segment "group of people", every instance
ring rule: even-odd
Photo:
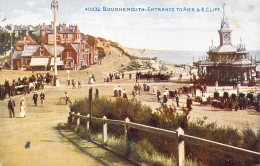
[[[127,93],[125,89],[121,90],[123,89],[119,86],[117,86],[119,87],[115,86],[114,91],[114,97],[121,97],[122,95],[123,98],[127,98]]]
[[[124,79],[125,74],[123,73],[125,72],[118,72],[120,73],[114,72],[113,73],[109,73],[108,75],[104,77],[104,82],[112,82],[114,78],[115,79]]]
[[[44,89],[45,84],[46,84],[50,83],[52,79],[52,75],[49,73],[45,74],[37,73],[36,74],[32,74],[32,76],[28,77],[24,76],[23,78],[19,77],[17,80],[17,82],[14,78],[11,84],[6,78],[4,85],[0,85],[0,99],[3,100],[7,97],[5,96],[8,95],[8,97],[17,95],[18,93],[19,92],[23,94],[28,94],[32,91],[43,89]]]
[[[10,98],[8,102],[8,111],[9,109],[10,118],[15,118],[15,106],[16,108],[15,99],[14,101],[13,96],[10,96]],[[21,118],[26,116],[27,104],[26,99],[25,101],[25,97],[22,97],[20,103],[20,116],[18,117],[22,117]],[[33,99],[35,106],[37,106],[37,102],[38,96],[37,92],[35,91],[33,95]],[[43,106],[45,98],[45,94],[42,92],[41,91],[40,96],[41,103]]]
[[[81,78],[78,78],[78,82],[77,83],[75,79],[71,79],[73,80],[71,82],[73,83],[71,83],[73,87],[73,89],[77,89],[76,86],[77,85],[78,85],[78,89],[82,88],[82,83],[80,79]],[[69,79],[67,85],[68,87],[69,85]]]

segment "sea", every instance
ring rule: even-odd
[[[207,52],[205,51],[174,51],[167,53],[168,52],[161,53],[143,54],[138,57],[157,57],[159,60],[167,63],[170,64],[182,65],[183,64],[192,66],[193,65],[193,61],[195,62],[202,59],[206,59],[204,58],[207,57]],[[260,50],[252,50],[248,52],[250,53],[249,54],[253,56],[253,60],[256,57],[257,60],[260,61]],[[257,71],[260,71],[260,63],[257,67]]]

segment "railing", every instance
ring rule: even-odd
[[[188,143],[196,144],[202,146],[204,146],[225,152],[230,152],[237,155],[238,154],[245,156],[250,157],[260,162],[260,153],[258,152],[248,150],[240,148],[209,140],[184,134],[184,131],[180,128],[178,128],[176,132],[174,131],[167,130],[153,127],[140,124],[131,122],[127,117],[124,121],[107,119],[105,116],[103,118],[99,118],[93,117],[91,119],[92,120],[103,123],[103,145],[107,145],[107,124],[111,124],[124,126],[125,140],[126,149],[127,157],[129,154],[129,149],[127,131],[130,128],[132,128],[152,133],[171,138],[176,138],[177,140],[178,149],[177,156],[177,165],[180,166],[184,166],[185,164],[185,145],[184,147],[185,142],[190,142]],[[80,113],[76,114],[74,112],[70,113],[71,119],[71,127],[75,132],[79,132],[80,123],[80,119],[83,119],[87,120],[86,126],[88,138],[91,139],[90,135],[90,118],[89,114],[86,116],[80,115]]]

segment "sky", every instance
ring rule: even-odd
[[[222,7],[225,2],[225,14],[229,21],[230,26],[232,30],[232,42],[235,46],[240,43],[240,36],[245,44],[248,50],[260,50],[260,0],[195,0],[108,0],[58,0],[59,4],[59,8],[57,11],[57,23],[77,24],[83,33],[99,37],[118,42],[125,47],[167,50],[196,51],[207,51],[212,42],[215,46],[219,46],[219,35],[217,31],[220,27],[221,19],[223,14]],[[7,17],[6,21],[0,23],[0,27],[9,24],[37,25],[43,23],[50,24],[53,19],[53,10],[51,10],[51,4],[52,0],[0,0],[0,21]],[[148,7],[155,8],[175,8],[175,12],[158,12],[154,11],[126,12],[112,12],[102,11],[103,7],[110,8],[142,8],[147,9]],[[185,8],[220,8],[222,11],[210,12],[176,12],[176,8]],[[96,7],[101,9],[101,11],[85,11],[89,7]]]

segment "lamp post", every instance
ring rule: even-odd
[[[57,78],[57,57],[56,42],[56,11],[58,8],[58,2],[57,0],[53,0],[51,4],[51,10],[53,7],[54,13],[54,24],[53,22],[54,26],[54,77],[53,86],[59,86],[60,84],[59,85],[59,80]]]
[[[67,70],[67,75],[68,73],[67,80],[67,86],[71,85],[70,84],[70,81],[69,76],[70,70]]]

